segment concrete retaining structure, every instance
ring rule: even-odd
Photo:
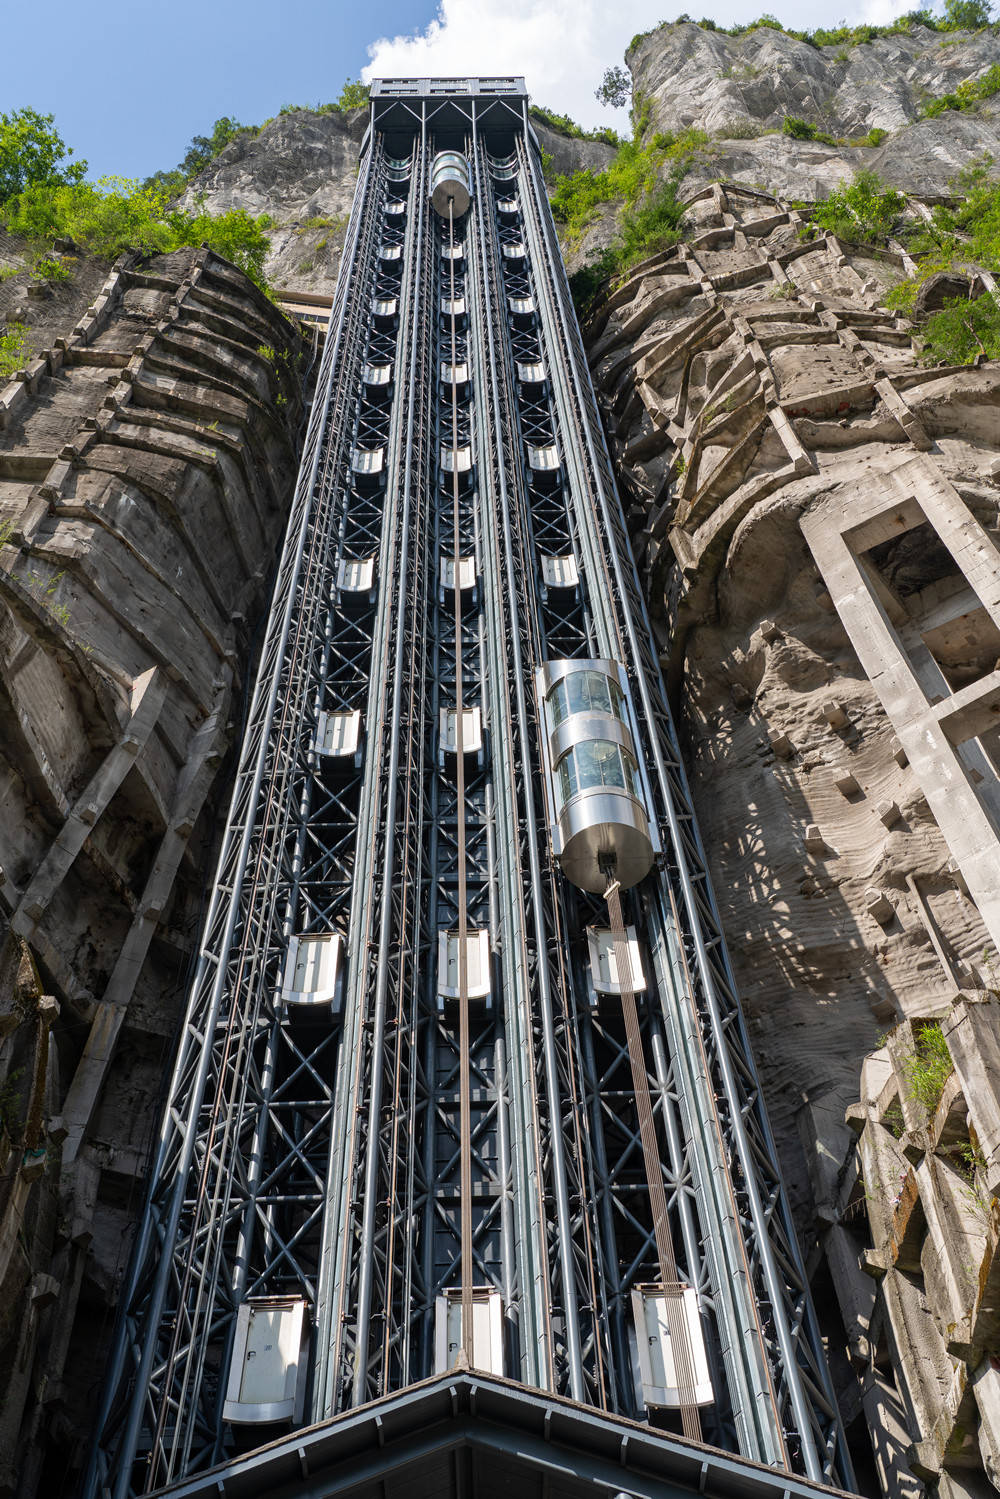
[[[884,309],[885,288],[913,268],[902,248],[853,247],[810,231],[793,209],[749,187],[714,184],[687,204],[688,241],[644,263],[615,287],[585,334],[667,673],[681,710],[696,803],[774,1125],[821,1306],[839,1305],[844,1330],[830,1329],[841,1400],[869,1490],[892,1496],[985,1494],[996,1481],[994,1371],[1000,1343],[981,1306],[990,1296],[996,1190],[994,973],[987,953],[1000,943],[1000,461],[1000,366],[927,367],[918,362],[908,323]],[[910,1086],[905,1056],[921,1026],[943,1021],[956,1068],[947,1130],[898,1145],[883,1121]],[[966,1197],[986,1219],[972,1228]]]
[[[242,695],[253,656],[252,624],[260,615],[295,473],[302,400],[301,344],[291,324],[242,273],[205,248],[145,260],[121,257],[80,323],[0,390],[0,917],[6,930],[0,969],[0,1366],[12,1372],[0,1391],[0,1495],[69,1492],[95,1397],[155,1118],[220,827],[220,767],[238,730]]]

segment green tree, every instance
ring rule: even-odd
[[[631,78],[627,71],[619,65],[606,69],[600,85],[595,92],[595,96],[600,103],[608,107],[619,108],[628,104],[631,94]]]
[[[848,242],[882,244],[888,239],[906,208],[906,199],[904,195],[889,187],[872,171],[857,171],[849,184],[834,190],[827,199],[816,204],[811,215],[814,222]]]
[[[993,361],[1000,358],[1000,308],[988,293],[974,300],[950,299],[942,310],[930,315],[922,331],[922,358],[925,363],[965,364],[980,356]]]
[[[270,245],[267,231],[271,222],[264,214],[255,219],[240,208],[218,215],[208,214],[200,202],[194,214],[168,207],[168,196],[162,188],[119,177],[105,177],[96,183],[36,184],[6,203],[1,218],[11,233],[42,244],[58,236],[70,237],[95,254],[111,259],[127,248],[146,254],[164,253],[184,246],[206,244],[245,271],[258,284],[265,287],[264,262]]]
[[[988,0],[945,0],[945,17],[949,29],[978,30],[990,24],[992,7]]]
[[[0,113],[0,202],[5,202],[28,187],[38,184],[76,183],[86,174],[86,161],[70,163],[65,159],[73,155],[72,149],[67,147],[54,127],[53,114],[42,115],[29,107],[9,113]]]
[[[195,136],[178,169],[190,180],[207,166],[234,140],[250,128],[229,117],[222,117],[216,120],[210,136]]]
[[[358,80],[346,80],[336,102],[338,109],[345,110],[366,106],[368,102],[370,90],[368,85]]]

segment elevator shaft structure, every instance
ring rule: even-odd
[[[521,79],[388,80],[375,84],[350,225],[209,911],[121,1314],[86,1494],[128,1499],[450,1369],[456,1360],[606,1412],[647,1420],[786,1472],[849,1485],[850,1471],[819,1338],[557,244]]]

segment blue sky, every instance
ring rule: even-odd
[[[435,15],[435,0],[378,0],[377,5],[329,0],[171,0],[165,4],[99,5],[93,0],[51,0],[42,8],[9,0],[3,9],[3,50],[8,60],[0,87],[0,111],[27,105],[53,115],[64,140],[89,162],[92,176],[114,173],[137,177],[177,164],[194,134],[208,133],[216,117],[229,114],[246,123],[259,123],[287,103],[316,103],[336,98],[346,77],[358,77],[367,59],[366,48],[380,30],[395,32],[425,25]]]
[[[345,78],[380,74],[522,72],[536,101],[569,113],[586,125],[624,123],[596,104],[592,93],[606,66],[620,61],[631,36],[679,13],[686,0],[368,0],[239,0],[173,0],[169,5],[99,8],[90,0],[50,0],[43,10],[10,1],[3,19],[4,52],[9,60],[0,88],[0,111],[29,106],[54,115],[64,140],[89,162],[91,177],[112,173],[141,177],[178,163],[193,135],[208,133],[216,117],[229,114],[246,123],[258,123],[288,103],[316,103],[336,98]],[[692,15],[708,14],[724,25],[773,9],[786,24],[801,28],[836,23],[823,0],[714,0],[693,0]],[[916,0],[842,0],[845,19],[883,21],[913,5]]]

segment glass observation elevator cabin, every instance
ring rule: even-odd
[[[496,1476],[540,1495],[556,1441],[566,1496],[659,1491],[803,1497],[851,1475],[797,1240],[780,1176],[552,220],[523,79],[376,80],[337,286],[224,836],[100,1408],[84,1496],[321,1493],[325,1463],[348,1495],[347,1464],[364,1459],[378,1492],[492,1493]]]

